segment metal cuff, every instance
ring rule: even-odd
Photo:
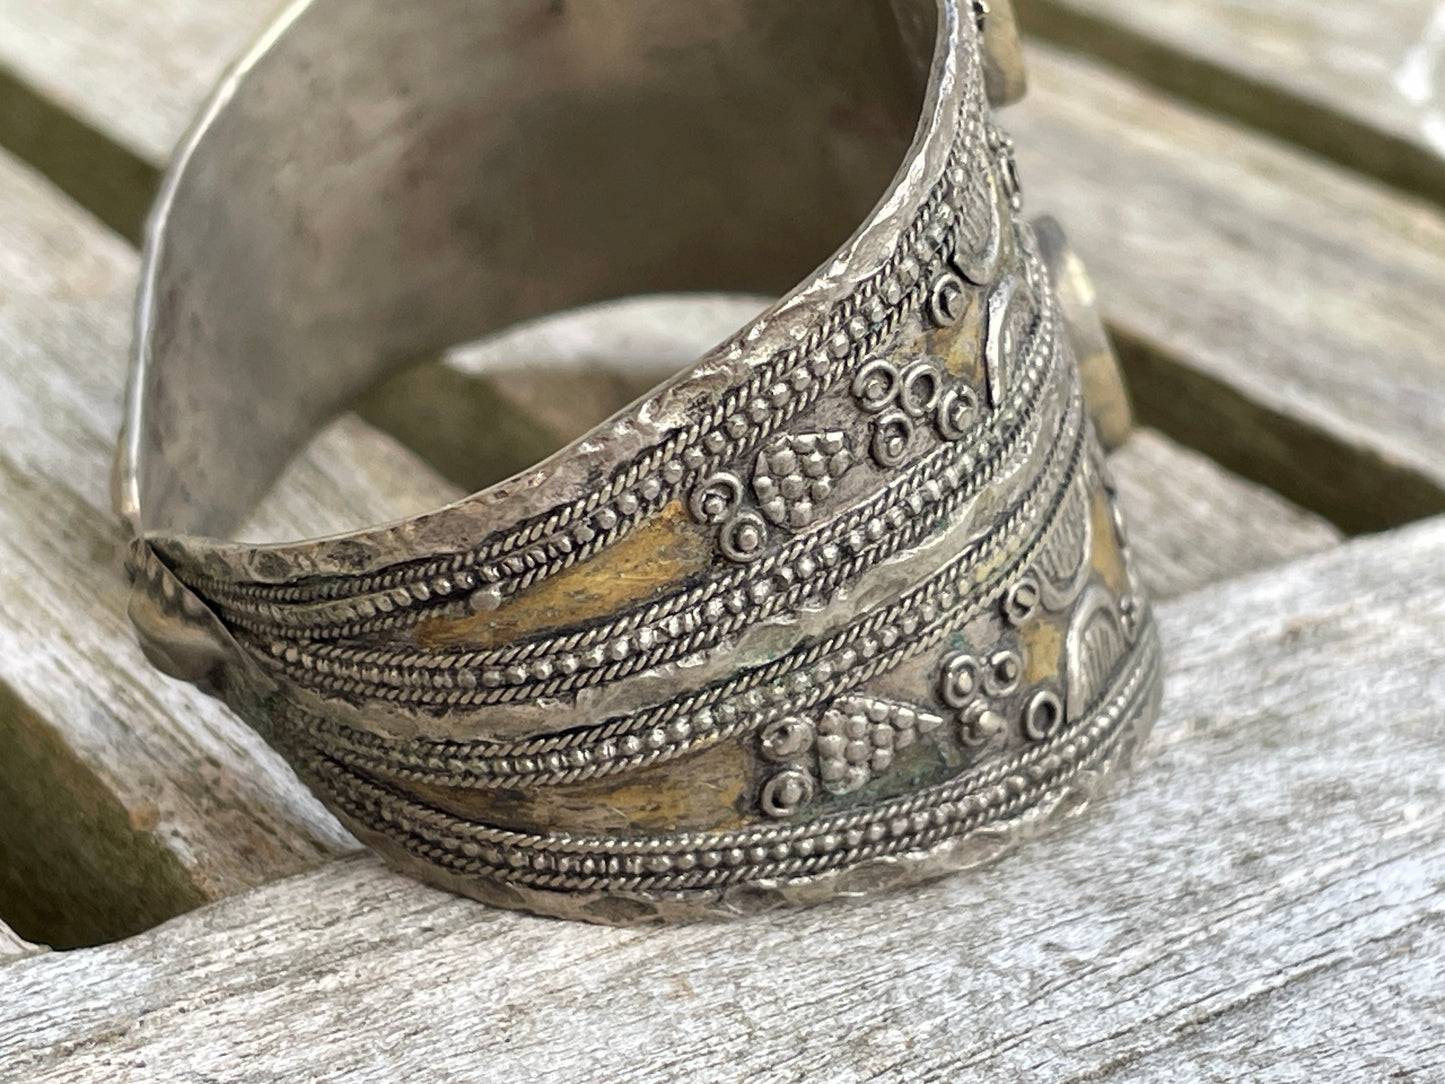
[[[351,830],[404,871],[494,904],[609,923],[748,911],[932,875],[976,862],[1086,797],[1145,733],[1157,707],[1159,654],[1148,609],[1135,581],[1049,262],[1112,401],[1097,406],[1118,423],[1121,398],[1081,271],[1052,226],[1041,237],[1023,221],[1010,141],[993,125],[989,101],[1018,95],[1023,77],[1004,0],[841,0],[822,6],[763,0],[504,0],[394,5],[371,0],[297,3],[223,84],[178,156],[152,219],[118,484],[118,502],[135,531],[133,618],[149,657],[163,670],[215,692],[264,735]],[[423,517],[342,536],[275,546],[219,542],[320,422],[393,365],[524,317],[609,296],[663,289],[785,290],[778,304],[675,378],[533,470]]]

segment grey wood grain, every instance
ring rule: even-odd
[[[1439,1080],[1445,1063],[1445,649],[1445,520],[1436,520],[1206,590],[1160,608],[1169,661],[1163,717],[1134,774],[1089,814],[992,867],[910,892],[721,924],[648,930],[590,928],[489,910],[393,876],[369,858],[349,859],[206,908],[123,944],[23,960],[0,969],[0,1078],[38,1082],[82,1079],[252,1081],[307,1079],[998,1080]]]
[[[1336,527],[1290,503],[1274,492],[1221,470],[1213,461],[1147,429],[1136,429],[1124,446],[1109,457],[1118,486],[1120,506],[1128,524],[1141,579],[1155,599],[1172,599],[1218,581],[1280,565],[1294,558],[1328,549],[1341,539]]]
[[[1159,97],[1038,48],[1030,56],[1033,89],[1023,108],[1004,117],[1024,151],[1026,188],[1034,210],[1056,209],[1096,268],[1145,421],[1353,530],[1371,530],[1445,511],[1445,367],[1440,351],[1445,225],[1428,211],[1332,173],[1267,142],[1167,106]],[[215,75],[271,14],[272,0],[170,0],[143,6],[83,0],[37,5],[24,0],[0,0],[0,74],[9,69],[11,91],[0,77],[0,142],[10,99],[47,113],[26,123],[62,147],[11,138],[96,213],[131,235],[159,170]],[[455,371],[436,368],[400,379],[362,404],[366,417],[418,446],[456,481],[491,480],[550,444],[547,428],[510,414],[506,446],[469,458],[441,439],[509,403],[492,382],[458,382]],[[1331,28],[1380,17],[1386,56],[1423,16],[1421,0],[1357,6],[1342,23],[1330,5],[1270,0],[1259,7],[1289,12],[1272,22],[1252,17],[1242,0],[1225,5],[1160,4],[1184,28],[1237,19],[1256,49],[1296,49],[1334,33],[1340,56],[1357,46]],[[1099,11],[1123,12],[1151,10],[1139,0],[1109,0]],[[90,192],[96,183],[132,187],[123,195]],[[1024,18],[1051,3],[1022,0]],[[1190,46],[1201,55],[1214,46],[1202,37]]]
[[[1377,0],[1364,4],[1322,3],[1310,0],[1018,0],[1019,13],[1026,28],[1066,47],[1090,51],[1166,90],[1231,115],[1397,185],[1445,203],[1445,6],[1437,0]]]
[[[280,0],[226,0],[222,4],[191,0],[149,0],[145,3],[117,3],[112,0],[0,0],[0,144],[30,161],[124,236],[137,239],[160,170],[206,93],[280,5]]]
[[[1140,419],[1353,530],[1370,530],[1445,510],[1445,217],[1427,205],[1406,201],[1346,171],[1173,103],[1098,66],[1040,46],[1031,53],[1031,95],[1004,118],[1016,138],[1029,208],[1057,214],[1095,278],[1125,364]]]
[[[140,656],[126,622],[122,532],[109,507],[107,479],[125,369],[136,261],[134,253],[36,176],[6,157],[0,157],[0,488],[0,810],[0,914],[31,938],[63,946],[127,934],[209,898],[300,869],[356,846],[262,742],[218,704],[153,672]],[[294,467],[255,520],[258,534],[306,536],[358,520],[389,519],[452,494],[413,458],[375,433],[359,433],[354,421],[332,431]]]
[[[515,326],[479,342],[458,346],[436,361],[385,378],[358,401],[358,411],[422,455],[445,476],[472,492],[528,467],[585,432],[677,372],[747,323],[767,306],[772,299],[750,295],[692,293],[628,298],[597,304]]]

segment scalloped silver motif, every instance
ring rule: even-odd
[[[1081,717],[1090,710],[1107,685],[1109,679],[1128,652],[1131,644],[1115,602],[1108,592],[1097,586],[1091,586],[1080,601],[1073,615],[1066,638],[1068,669],[1067,715],[1070,719]]]

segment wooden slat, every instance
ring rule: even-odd
[[[336,533],[432,511],[464,494],[436,474],[429,465],[394,440],[349,413],[338,418],[318,434],[299,457],[293,460],[271,491],[237,531],[237,538],[253,542],[284,541]]]
[[[119,418],[136,262],[135,254],[30,171],[0,156],[0,490],[0,811],[0,915],[29,938],[63,946],[133,933],[194,904],[303,868],[356,845],[298,785],[276,755],[217,703],[156,674],[142,659],[127,624],[122,532],[109,507],[107,476]],[[407,513],[453,493],[403,450],[352,421],[335,429],[297,464],[254,522],[253,534],[298,537]]]
[[[747,323],[767,306],[771,299],[755,296],[682,294],[632,298],[598,304],[516,326],[483,341],[458,347],[437,362],[402,372],[379,383],[357,403],[359,412],[418,452],[447,477],[472,492],[528,467],[545,455],[571,441],[657,385]]]
[[[1338,530],[1327,522],[1294,506],[1269,490],[1222,471],[1214,462],[1149,430],[1135,430],[1128,443],[1109,458],[1119,489],[1119,499],[1138,561],[1140,578],[1155,599],[1173,599],[1212,583],[1280,565],[1296,557],[1329,549],[1341,539]]]
[[[1160,608],[1168,661],[1163,719],[1132,777],[1067,831],[1035,841],[1000,864],[919,890],[729,923],[647,930],[600,929],[488,910],[385,872],[373,859],[351,859],[208,908],[120,945],[31,959],[0,969],[0,1046],[16,1081],[224,1079],[935,1080],[1436,1079],[1445,1065],[1445,770],[1445,520],[1437,520],[1190,596]]]
[[[1445,203],[1445,6],[1437,0],[1377,0],[1356,4],[1300,0],[1016,0],[1024,28],[1067,47],[1089,51],[1166,90],[1235,117],[1408,190]]]
[[[144,3],[116,3],[111,0],[0,0],[0,143],[31,162],[113,228],[132,240],[137,239],[161,168],[204,97],[230,62],[258,33],[281,0],[227,0],[217,3],[193,0],[148,0]]]
[[[1024,187],[1031,209],[1056,212],[1098,282],[1141,418],[1235,470],[1265,483],[1351,530],[1371,530],[1445,510],[1445,217],[1425,205],[1405,201],[1344,171],[1163,99],[1095,65],[1040,46],[1031,52],[1031,96],[1004,117],[1018,144]]]
[[[1046,48],[1030,54],[1033,91],[1004,121],[1019,135],[1029,199],[1036,210],[1055,207],[1103,281],[1105,300],[1146,422],[1355,531],[1377,529],[1445,510],[1445,364],[1436,348],[1445,316],[1436,300],[1445,286],[1445,228],[1440,217],[1226,125],[1211,123]],[[35,101],[63,108],[151,177],[126,198],[138,207],[213,76],[270,15],[271,0],[169,0],[143,8],[89,0],[39,6],[24,0],[0,0],[0,59]],[[415,443],[446,470],[462,461],[468,483],[506,470],[507,456],[479,457],[480,470],[436,439],[509,402],[492,383],[458,381],[455,372],[437,369],[390,385],[408,407],[397,411],[387,393],[362,404],[367,418]],[[111,221],[109,203],[81,191],[94,177],[129,177],[103,154],[75,150],[50,169],[58,181]],[[547,443],[545,432],[513,418],[517,461]],[[1267,0],[1308,17],[1304,0]],[[1148,8],[1141,0],[1109,0],[1115,10]],[[1392,13],[1419,6],[1417,0],[1393,0]],[[1202,20],[1219,5],[1187,5]],[[1358,6],[1349,19],[1369,19],[1373,5]],[[1020,0],[1026,21],[1042,0]],[[1185,0],[1164,4],[1184,18]],[[1289,42],[1294,31],[1261,38]]]

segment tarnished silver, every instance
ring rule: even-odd
[[[1048,263],[1061,246],[1025,224],[1010,142],[993,124],[991,106],[1020,94],[1024,80],[1006,0],[835,0],[827,5],[764,0],[431,0],[424,4],[313,0],[295,4],[225,81],[181,149],[155,210],[147,251],[116,499],[134,531],[132,617],[147,654],[161,670],[215,692],[268,738],[348,827],[402,870],[494,904],[610,923],[749,911],[925,877],[980,861],[1086,797],[1145,735],[1158,703],[1159,646],[1136,582]],[[323,419],[396,364],[533,315],[609,296],[686,288],[789,292],[749,325],[657,390],[527,473],[419,518],[324,539],[260,546],[221,541]]]

